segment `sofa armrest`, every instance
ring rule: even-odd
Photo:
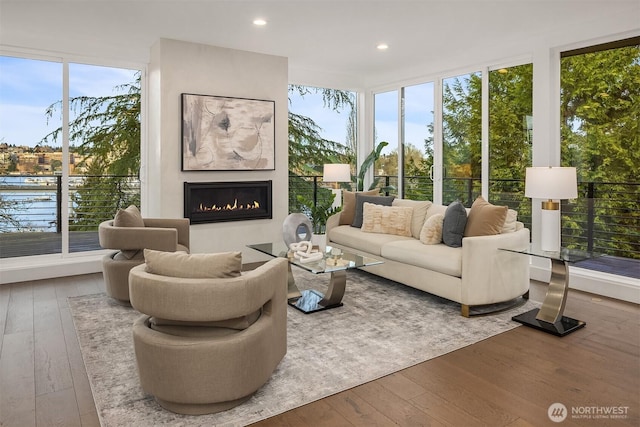
[[[328,238],[329,234],[331,230],[339,225],[340,218],[341,212],[332,215],[327,219],[325,232]]]
[[[462,288],[461,303],[469,305],[475,305],[490,304],[515,298],[525,293],[529,288],[529,261],[528,257],[501,250],[499,249],[511,249],[522,250],[529,247],[529,229],[523,228],[514,232],[489,236],[464,237],[462,244]]]

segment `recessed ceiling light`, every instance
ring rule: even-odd
[[[387,50],[389,46],[385,43],[381,43],[377,45],[377,49],[380,50]]]
[[[267,23],[266,19],[258,18],[253,20],[253,24],[257,26],[265,26]]]

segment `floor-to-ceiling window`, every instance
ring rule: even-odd
[[[562,245],[591,250],[621,257],[640,259],[640,105],[640,37],[561,53],[561,162],[563,166],[576,166],[578,175],[578,200],[562,203]]]
[[[289,85],[289,212],[303,212],[310,216],[317,232],[322,232],[326,219],[341,202],[333,198],[338,196],[337,192],[330,191],[330,187],[339,187],[351,191],[354,181],[344,182],[323,182],[323,165],[332,163],[349,164],[354,177],[356,172],[357,134],[356,94],[350,91],[294,85]]]
[[[434,134],[434,106],[435,96],[434,92],[435,86],[433,82],[419,84],[403,87],[402,116],[403,178],[403,197],[418,200],[433,200]]]
[[[518,212],[518,219],[531,229],[531,199],[524,197],[524,180],[526,167],[531,166],[533,132],[532,99],[533,87],[532,82],[534,66],[530,63],[521,65],[492,69],[488,75],[489,99],[489,127],[488,172],[489,176],[488,195],[491,204],[506,205]]]
[[[139,204],[140,124],[140,70],[78,64],[56,59],[47,61],[9,56],[0,56],[0,93],[0,182],[0,239],[2,243],[1,258],[87,251],[100,249],[97,236],[97,228],[100,222],[113,216],[118,208],[132,203]]]
[[[481,194],[482,174],[481,142],[482,134],[481,120],[482,116],[481,104],[482,96],[482,76],[480,72],[476,72],[444,79],[442,83],[442,145],[443,163],[442,167],[443,185],[443,203],[448,204],[456,200],[460,201],[469,208],[477,196]]]
[[[374,164],[374,181],[373,185],[379,187],[396,188],[387,192],[390,194],[397,194],[398,182],[399,162],[398,125],[399,127],[398,90],[376,93],[374,97],[374,148],[383,142],[388,143],[382,150],[378,159]]]

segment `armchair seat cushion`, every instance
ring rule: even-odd
[[[136,259],[140,263],[144,262],[144,257],[142,249],[137,251],[131,250],[133,251],[119,251],[113,256],[113,260],[118,261],[136,261]]]
[[[225,329],[243,330],[248,328],[259,319],[262,313],[262,308],[246,315],[234,318],[217,321],[205,321],[201,322],[183,321],[174,320],[155,317],[151,317],[150,322],[153,328],[168,326],[189,327],[227,328]]]

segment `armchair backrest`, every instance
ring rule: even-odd
[[[130,300],[133,307],[140,312],[153,317],[188,322],[213,322],[237,318],[251,314],[263,307],[268,311],[275,306],[286,306],[286,297],[288,276],[287,259],[277,258],[269,261],[255,269],[245,272],[240,277],[226,278],[182,278],[156,275],[145,271],[145,264],[134,267],[129,274]],[[286,319],[286,308],[283,312]]]
[[[189,220],[180,218],[178,219],[164,219],[146,218],[144,221],[145,227],[116,227],[113,220],[104,221],[99,226],[98,232],[100,245],[106,249],[131,250],[153,249],[163,251],[176,251],[179,245],[183,246],[188,250],[190,241],[189,232]]]

